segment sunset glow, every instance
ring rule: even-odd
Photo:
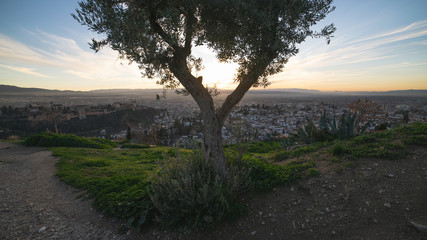
[[[388,1],[383,0],[362,2],[352,1],[338,1],[334,3],[337,9],[318,25],[320,26],[335,22],[337,29],[329,46],[323,39],[309,39],[301,45],[299,54],[290,59],[283,72],[270,77],[271,84],[269,88],[297,88],[333,91],[382,91],[402,89],[427,89],[427,17],[425,13],[427,2],[423,0],[411,1],[410,5],[402,1]],[[162,88],[155,84],[156,80],[142,78],[137,65],[119,59],[116,52],[107,48],[95,54],[87,45],[91,37],[98,37],[73,20],[70,14],[77,6],[77,1],[19,1],[5,0],[0,11],[0,84],[66,90],[81,90],[127,88]],[[203,76],[203,83],[211,87],[216,84],[218,88],[231,89],[237,85],[233,80],[237,64],[217,63],[214,53],[204,46],[193,49],[194,56],[202,57],[205,68],[194,75]]]

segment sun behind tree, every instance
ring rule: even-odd
[[[99,40],[92,39],[91,48],[97,52],[106,45],[119,52],[122,58],[139,64],[143,76],[160,79],[156,82],[167,88],[178,88],[181,84],[199,105],[204,126],[203,147],[205,158],[212,162],[215,169],[221,176],[226,177],[228,173],[227,163],[223,151],[221,130],[224,123],[232,109],[251,87],[268,86],[267,76],[280,72],[290,57],[298,53],[297,44],[304,41],[306,37],[326,37],[328,43],[335,28],[333,24],[327,26],[317,33],[310,28],[335,9],[331,6],[332,0],[216,0],[180,0],[176,1],[158,0],[87,0],[79,3],[80,8],[72,16],[82,24],[106,38]],[[205,45],[213,50],[220,62],[233,62],[239,65],[234,79],[239,85],[226,99],[222,106],[216,109],[210,91],[194,73],[202,68],[202,59],[194,57],[192,53],[193,46]]]

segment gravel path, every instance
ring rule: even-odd
[[[51,152],[46,151],[42,148],[31,147],[31,148],[8,143],[0,142],[0,239],[123,239],[127,235],[117,235],[118,222],[113,219],[106,219],[91,207],[91,201],[75,199],[80,193],[61,182],[55,175],[56,171],[55,166],[57,159],[51,156]]]

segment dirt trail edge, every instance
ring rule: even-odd
[[[59,160],[51,156],[51,152],[47,151],[43,148],[27,147],[8,143],[0,142],[0,239],[123,239],[127,236],[117,234],[118,223],[113,219],[106,219],[92,208],[90,201],[75,199],[81,193],[61,182],[55,175],[56,171],[55,163]]]

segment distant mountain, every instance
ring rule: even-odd
[[[58,90],[51,90],[39,88],[24,88],[8,85],[0,85],[0,93],[3,94],[52,94],[71,93],[79,93],[76,91],[72,91],[68,90],[64,91]]]
[[[404,96],[423,97],[427,97],[427,90],[405,90],[383,91],[384,92],[376,91],[324,91],[305,89],[289,88],[291,89],[253,89],[248,92],[248,94],[253,95],[276,94],[286,94],[309,95],[324,95],[357,96]],[[147,94],[160,93],[162,89],[104,89],[88,91],[52,90],[37,88],[24,88],[8,85],[0,85],[0,94],[5,95],[17,95],[21,94],[40,95],[59,95],[63,94],[72,95],[88,95],[102,95],[115,94],[119,95],[136,94]],[[220,90],[221,93],[226,94],[232,93],[231,90]]]

